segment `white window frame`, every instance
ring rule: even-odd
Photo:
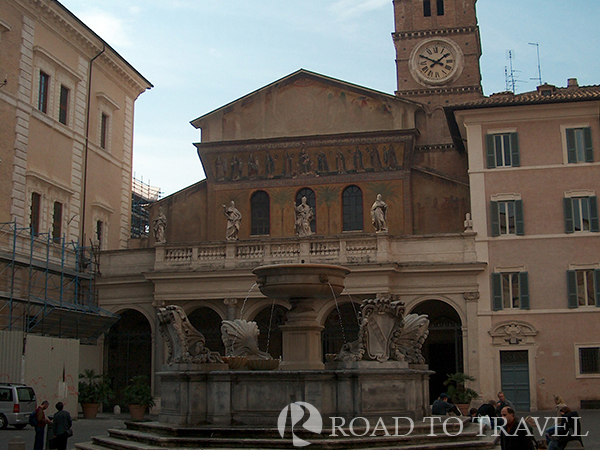
[[[574,123],[576,124],[560,125],[561,138],[561,142],[563,154],[563,163],[567,165],[574,165],[578,164],[585,163],[585,155],[583,161],[579,161],[579,160],[575,163],[569,163],[568,158],[567,132],[567,128],[568,129],[590,128],[592,126],[588,123]]]
[[[590,373],[582,374],[580,364],[580,349],[587,348],[598,348],[600,353],[600,343],[591,343],[579,344],[575,343],[574,346],[575,371],[576,378],[600,378],[600,371],[597,373]],[[600,354],[599,357],[600,360]]]
[[[38,44],[33,47],[34,53],[34,73],[38,74],[34,78],[34,89],[32,89],[32,103],[37,111],[51,119],[59,126],[73,128],[74,120],[76,89],[78,83],[83,80],[81,76],[64,63],[51,54]],[[39,72],[42,71],[49,75],[48,97],[47,110],[45,114],[38,110],[39,98]],[[63,124],[59,121],[60,107],[60,86],[63,85],[70,90],[67,111],[67,125]]]
[[[490,129],[486,130],[484,136],[489,135],[493,135],[494,137],[498,135],[508,135],[512,134],[517,133],[517,128],[513,127],[514,128]],[[506,165],[504,164],[500,166],[496,164],[494,168],[489,170],[508,168],[512,168],[512,158],[511,160],[511,165]],[[494,140],[494,161],[497,161],[495,142],[495,137]],[[511,159],[512,157],[511,149],[509,147],[509,153],[511,153]],[[486,145],[484,141],[484,154]],[[504,157],[503,160],[504,162]]]
[[[106,94],[103,92],[97,92],[96,96],[98,103],[98,120],[97,145],[100,150],[108,153],[112,153],[112,140],[114,123],[113,122],[115,111],[121,109],[117,102],[112,99]],[[101,147],[102,133],[102,118],[104,114],[108,119],[108,124],[105,137],[106,141],[105,147]]]

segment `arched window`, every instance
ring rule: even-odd
[[[343,231],[363,231],[363,197],[361,189],[357,186],[353,185],[346,188],[343,192],[342,197]]]
[[[431,15],[431,1],[429,0],[423,0],[423,8],[424,16],[426,17],[430,17]]]
[[[256,191],[251,198],[251,235],[270,235],[270,199],[268,194],[264,191]]]
[[[444,15],[444,0],[437,0],[437,15],[440,16]]]
[[[316,207],[316,197],[315,193],[312,189],[308,188],[303,188],[297,192],[296,197],[296,205],[300,204],[303,197],[307,197],[307,204],[312,208],[313,212],[313,220],[311,223],[311,230],[314,234],[316,231],[317,214]]]

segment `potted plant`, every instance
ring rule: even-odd
[[[143,420],[147,407],[151,407],[155,405],[152,394],[151,389],[146,376],[140,375],[132,378],[130,382],[123,391],[123,403],[128,405],[129,411],[133,420]]]
[[[467,415],[471,401],[479,397],[479,395],[476,391],[465,386],[465,383],[469,381],[475,381],[475,378],[466,374],[461,372],[458,372],[453,374],[447,374],[447,379],[444,383],[447,388],[447,392],[453,403],[457,405],[463,414]]]
[[[97,373],[92,369],[86,369],[83,373],[79,375],[78,394],[78,400],[82,407],[84,418],[95,418],[98,412],[100,404],[104,403],[111,399],[114,395],[112,390],[106,377]]]

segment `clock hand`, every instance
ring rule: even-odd
[[[441,63],[441,60],[445,58],[451,54],[449,51],[448,53],[447,53],[443,55],[438,59],[435,62],[441,65],[443,65],[443,63]]]
[[[432,62],[433,64],[437,63],[441,64],[440,62],[428,57],[423,55],[419,55],[420,57]]]

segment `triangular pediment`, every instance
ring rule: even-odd
[[[330,135],[334,134],[414,129],[414,112],[422,107],[419,104],[388,94],[331,78],[302,69],[192,121],[192,125],[202,129],[202,142],[228,141],[316,135]]]

